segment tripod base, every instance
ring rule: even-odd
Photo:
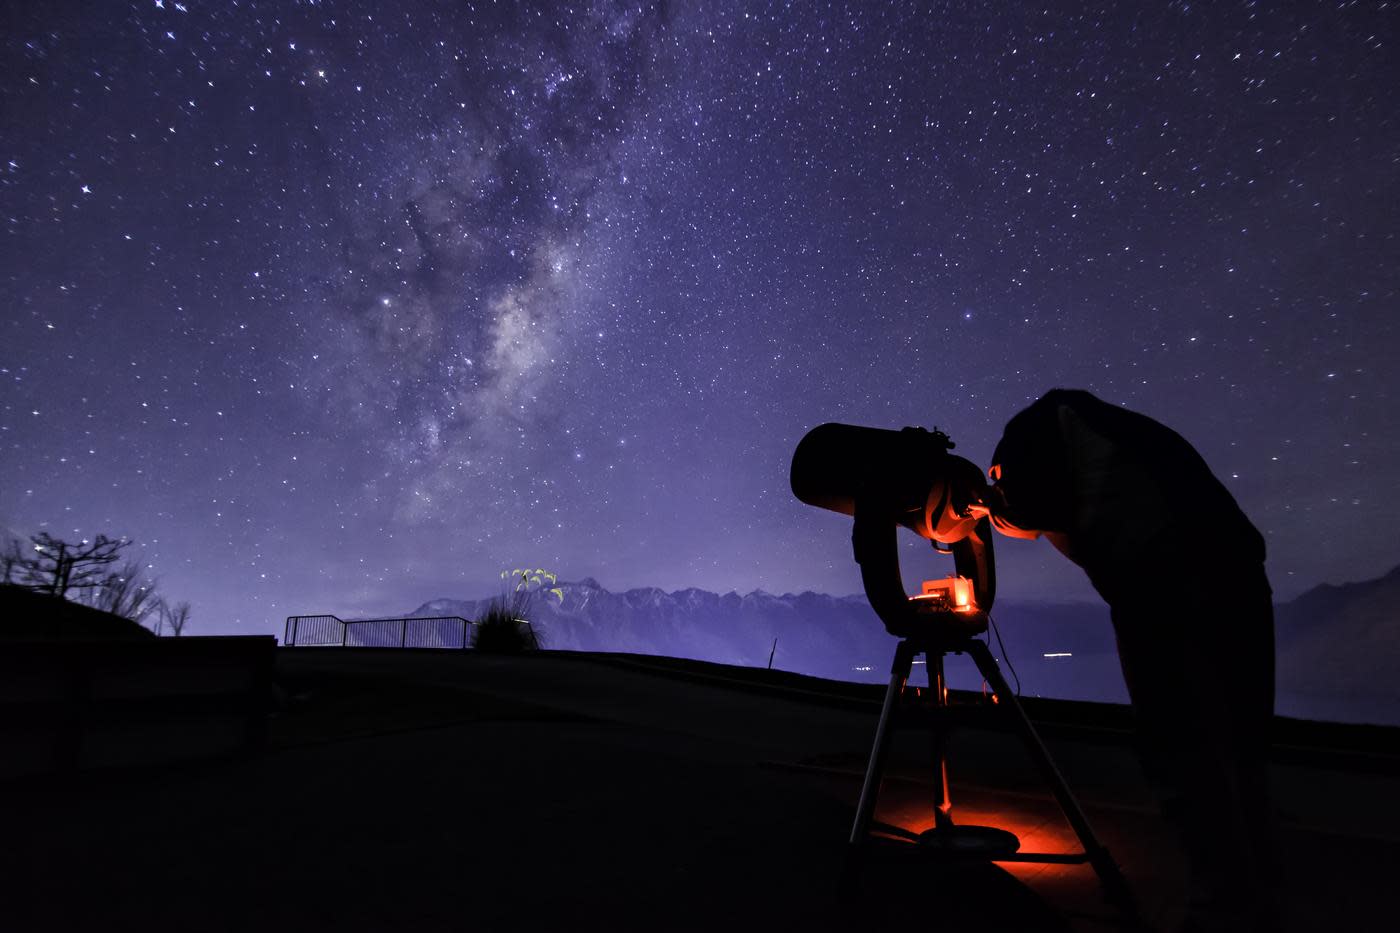
[[[852,829],[845,873],[846,886],[851,887],[871,830],[916,843],[919,852],[970,860],[1090,864],[1097,874],[1108,898],[1132,918],[1137,908],[1119,868],[1090,827],[1086,817],[985,644],[973,638],[955,636],[950,638],[904,639],[899,641]],[[1016,835],[993,827],[961,826],[952,822],[944,758],[943,736],[947,697],[942,675],[942,658],[949,653],[968,653],[992,689],[995,697],[1040,770],[1062,812],[1084,849],[1078,853],[1022,853]],[[934,718],[935,827],[919,834],[874,821],[874,813],[896,710],[911,671],[914,655],[922,653],[928,657]]]
[[[918,843],[922,850],[940,857],[959,858],[987,861],[1001,860],[1016,853],[1020,847],[1020,840],[1015,834],[998,828],[974,825],[951,825],[929,829],[918,835]]]

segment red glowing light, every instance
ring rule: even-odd
[[[975,601],[972,581],[965,577],[956,576],[922,582],[922,594],[911,598],[921,600],[928,600],[936,604],[943,603],[948,610],[960,612],[971,612],[975,610]]]

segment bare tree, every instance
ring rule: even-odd
[[[188,623],[191,607],[187,601],[171,605],[162,600],[160,604],[160,618],[158,625],[169,628],[174,637],[179,637]]]
[[[7,536],[7,540],[3,548],[0,552],[0,571],[3,575],[2,583],[9,584],[18,582],[24,568],[24,556],[20,541],[16,538]]]
[[[32,589],[63,598],[73,589],[86,590],[106,586],[111,574],[104,569],[119,558],[121,550],[129,545],[129,541],[99,535],[93,540],[84,539],[76,545],[56,538],[45,532],[30,537],[34,550],[20,560],[21,582]]]
[[[155,580],[146,578],[143,568],[136,561],[128,561],[118,572],[110,573],[97,584],[83,594],[79,601],[94,608],[129,619],[140,624],[153,614],[157,614],[157,624],[160,620],[161,601],[157,595]]]
[[[14,540],[0,552],[0,568],[6,582],[14,580],[31,589],[64,598],[143,624],[152,619],[151,627],[158,635],[167,624],[175,636],[181,635],[189,620],[190,607],[188,603],[169,605],[157,594],[157,579],[147,576],[146,570],[137,560],[128,560],[117,570],[108,569],[131,543],[125,539],[112,539],[102,535],[73,544],[43,532],[31,537],[32,552]]]

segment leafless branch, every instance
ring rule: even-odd
[[[171,605],[161,601],[160,605],[161,621],[162,625],[169,628],[174,637],[179,637],[188,623],[191,607],[187,601]]]
[[[156,580],[146,578],[143,568],[136,561],[129,561],[119,571],[109,574],[100,582],[84,593],[80,601],[95,608],[141,623],[160,609],[161,602],[156,594]]]
[[[74,544],[54,537],[45,531],[31,537],[32,551],[20,559],[20,582],[38,591],[65,598],[70,590],[104,587],[111,575],[104,569],[119,558],[121,550],[131,543],[122,539],[111,539],[104,535]]]

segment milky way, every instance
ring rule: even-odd
[[[274,631],[292,611],[400,612],[432,597],[491,593],[503,568],[531,564],[611,586],[858,590],[845,520],[800,506],[787,489],[788,457],[805,430],[825,420],[942,427],[984,464],[1007,418],[1053,385],[1078,386],[1162,420],[1194,442],[1267,537],[1276,592],[1375,575],[1400,562],[1396,387],[1400,134],[1395,5],[1273,9],[1251,4],[1047,11],[1018,5],[824,4],[161,3],[9,5],[0,78],[0,213],[6,226],[0,265],[0,521],[10,533],[129,535],[171,595],[194,603],[193,631]],[[1089,594],[1077,571],[1038,545],[999,541],[1003,593],[1065,600]],[[1207,515],[1199,542],[1182,542],[1181,573],[1209,543]],[[910,542],[909,575],[943,569]]]

